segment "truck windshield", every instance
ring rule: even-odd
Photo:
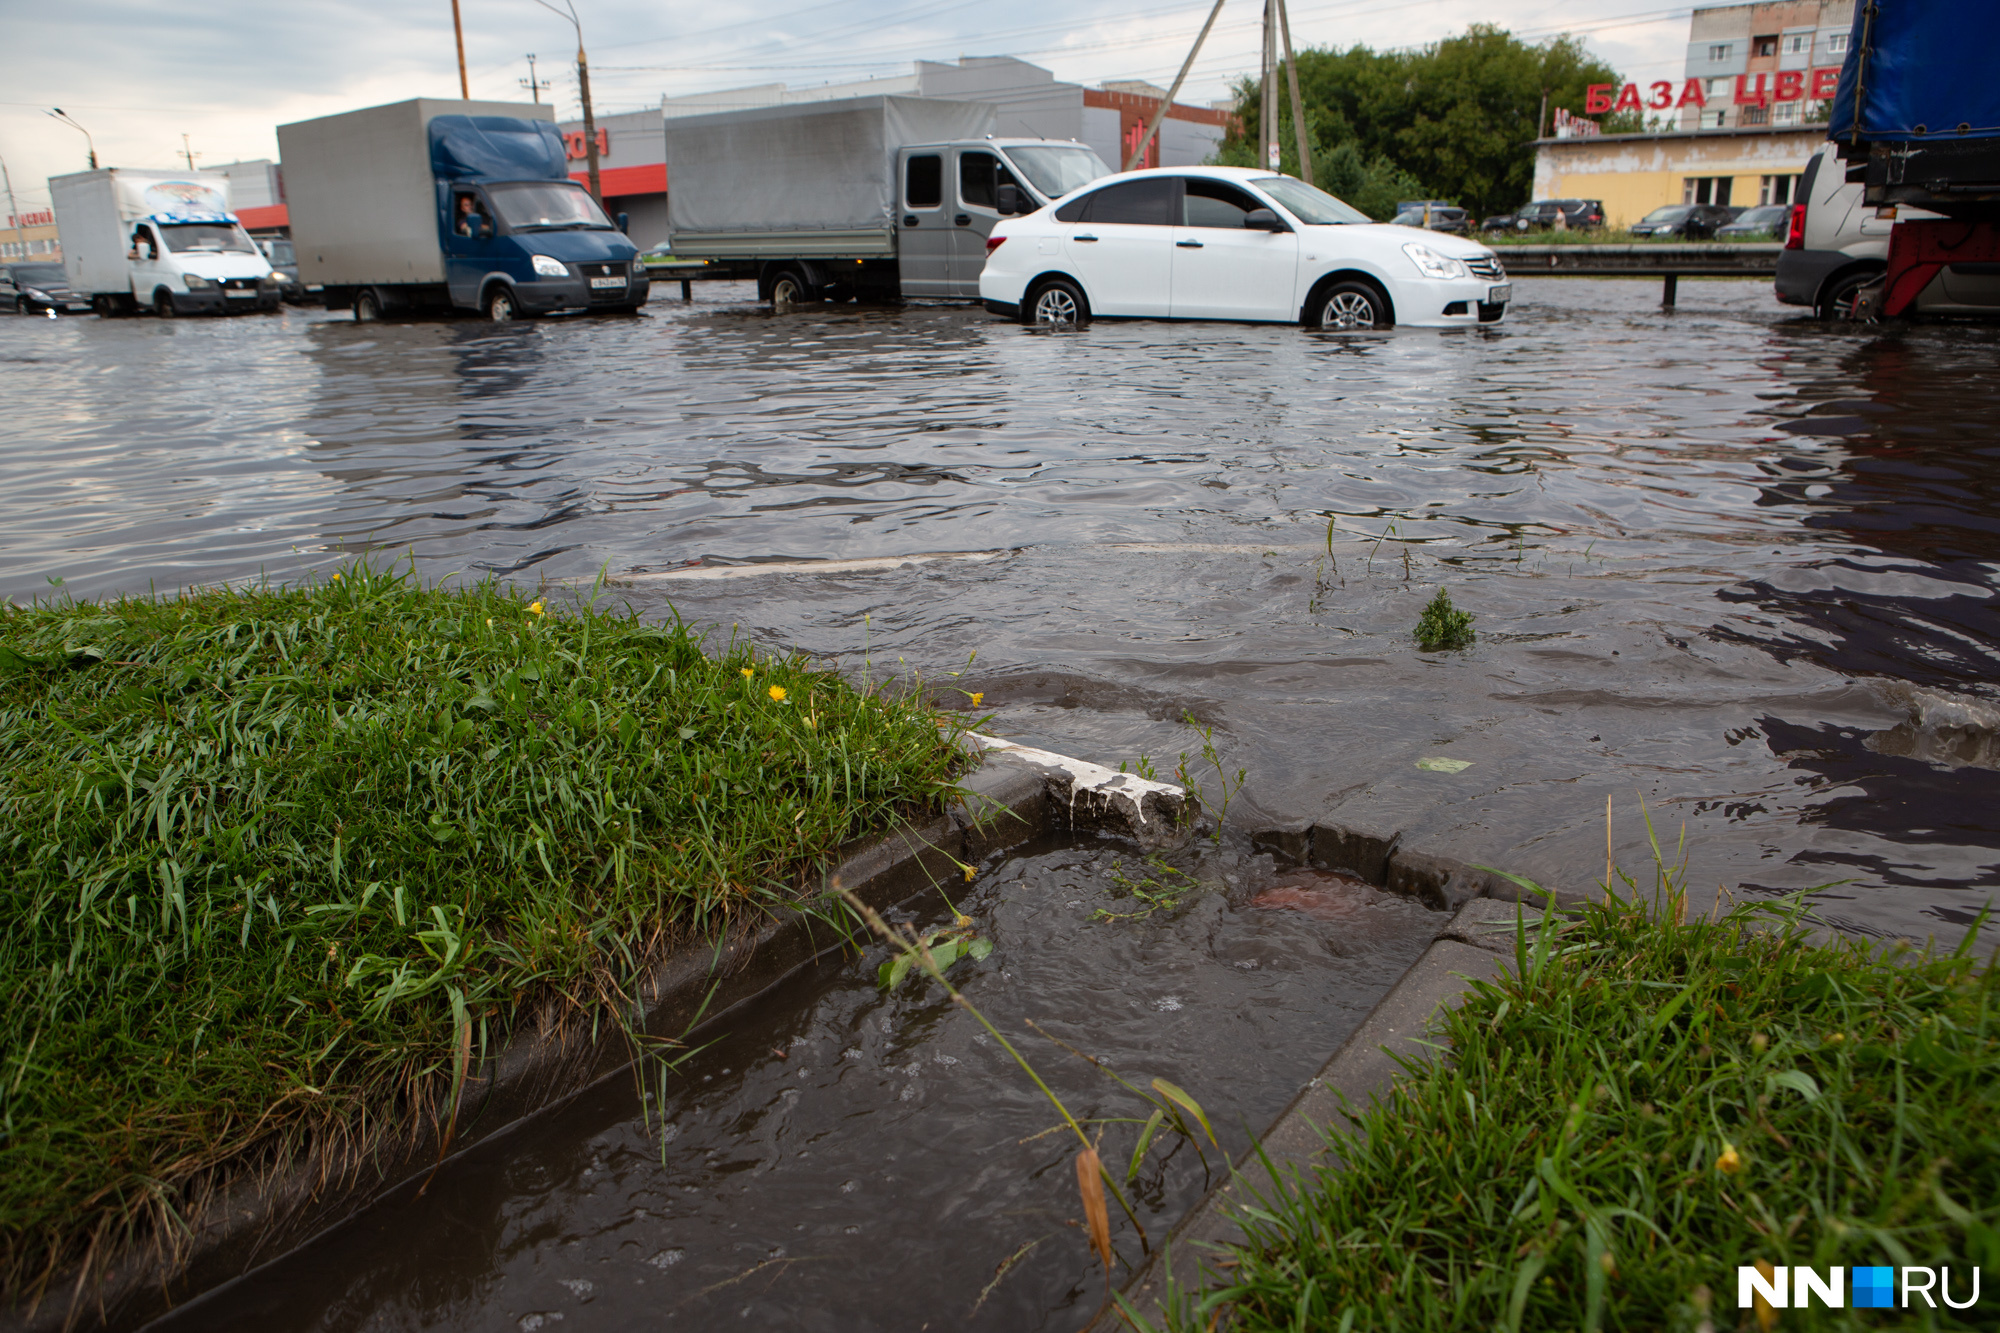
[[[1094,181],[1114,173],[1092,149],[1076,145],[1013,145],[1004,150],[1033,188],[1046,199],[1052,200]]]
[[[247,234],[237,227],[229,224],[194,223],[161,225],[160,231],[168,250],[178,253],[234,253],[255,254],[259,253]]]
[[[523,182],[488,187],[495,209],[511,230],[596,228],[611,230],[613,226],[586,191],[572,182]]]
[[[1253,178],[1251,183],[1278,201],[1302,223],[1309,225],[1326,225],[1372,222],[1371,218],[1335,197],[1294,178],[1277,176]]]

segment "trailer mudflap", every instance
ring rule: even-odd
[[[2000,225],[1988,222],[1946,220],[1901,221],[1891,230],[1888,263],[1881,309],[1883,317],[1897,317],[1909,309],[1923,290],[1949,265],[2000,262]]]

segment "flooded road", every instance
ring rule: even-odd
[[[613,576],[608,594],[651,616],[668,612],[980,700],[997,733],[1105,763],[1188,764],[1220,800],[1197,726],[1208,728],[1224,771],[1247,774],[1227,813],[1237,834],[1327,820],[1578,892],[1603,877],[1607,796],[1619,863],[1650,885],[1643,808],[1670,854],[1683,836],[1694,900],[1811,890],[1822,917],[1860,935],[1957,938],[2000,880],[2000,328],[1837,328],[1794,317],[1760,283],[1686,282],[1670,315],[1650,282],[1529,280],[1500,328],[1323,339],[1294,329],[1135,322],[1043,335],[962,308],[812,309],[778,317],[714,287],[692,308],[664,299],[630,322],[360,326],[315,314],[216,322],[0,321],[8,411],[0,430],[0,593],[97,593],[319,570],[363,550],[414,560],[427,577],[493,572],[523,582]],[[279,1328],[503,1327],[568,1310],[566,1328],[625,1326],[640,1288],[588,1308],[555,1300],[625,1243],[620,1219],[661,1208],[658,1156],[627,1085],[445,1194],[474,1237],[475,1267],[426,1282],[399,1233],[350,1231]],[[775,1045],[918,1020],[909,1000],[877,1001],[857,972],[761,1019]],[[1067,1227],[1061,1267],[1019,1273],[998,1327],[1074,1324],[1090,1306]],[[786,1073],[736,1063],[686,1142],[727,1155]],[[1229,1097],[1258,1128],[1338,1040],[1277,1018],[1266,1026],[1304,1033]],[[693,1245],[659,1241],[688,1260],[645,1270],[684,1299],[794,1243],[762,1232],[698,1270]],[[897,1251],[871,1282],[923,1269],[959,1300],[1033,1230],[1026,1221],[998,1255]],[[1123,989],[1093,1012],[1087,997],[1017,1012],[1076,1014],[1074,1035],[1138,1053],[1173,1049],[1167,1029],[1122,1031]],[[1437,586],[1478,618],[1465,652],[1419,653],[1410,630]],[[983,1207],[973,1146],[954,1144],[926,1177],[943,1211]],[[1285,994],[1307,1010],[1342,986],[1362,1011],[1394,971],[1337,964]],[[1232,1083],[1228,1050],[1205,1044],[1184,1072],[1192,1091]],[[969,1060],[955,1015],[922,1050]],[[1165,1201],[1200,1193],[1199,1170],[1162,1181]],[[982,558],[803,568],[943,552]],[[1228,909],[1253,936],[1281,912]],[[857,1263],[838,1241],[785,1251]]]

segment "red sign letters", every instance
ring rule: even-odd
[[[1839,67],[1811,70],[1782,70],[1775,73],[1744,74],[1735,76],[1733,104],[1740,106],[1759,106],[1804,100],[1825,101],[1834,97],[1840,73]],[[1655,81],[1648,87],[1649,96],[1642,97],[1640,84],[1625,83],[1613,99],[1614,84],[1590,85],[1586,91],[1586,113],[1593,115],[1631,111],[1680,109],[1690,106],[1705,108],[1708,101],[1702,79],[1688,78],[1676,97],[1671,81]]]

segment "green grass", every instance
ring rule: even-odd
[[[1413,632],[1421,651],[1438,651],[1468,647],[1477,637],[1472,627],[1475,616],[1471,613],[1455,608],[1447,590],[1441,586],[1422,611]]]
[[[1475,238],[1485,244],[1501,248],[1526,245],[1620,245],[1755,244],[1773,244],[1783,239],[1782,235],[1744,238],[1725,238],[1714,242],[1690,241],[1682,237],[1635,236],[1625,229],[1605,229],[1596,231],[1582,230],[1480,234]]]
[[[625,1023],[635,975],[675,947],[792,900],[811,882],[808,867],[846,841],[942,806],[967,761],[927,705],[866,692],[801,661],[761,658],[739,643],[710,654],[696,632],[580,607],[563,613],[493,584],[448,591],[358,566],[324,584],[0,610],[0,982],[9,998],[0,1026],[0,1259],[9,1296],[31,1293],[57,1268],[149,1236],[159,1240],[217,1177],[313,1148],[356,1151],[387,1136],[436,1144],[466,1062],[527,1022]]]
[[[1968,1297],[1973,1264],[1986,1269],[1981,1304],[1965,1311],[1786,1310],[1784,1328],[1994,1328],[2000,1248],[2000,998],[1990,958],[1907,955],[1886,959],[1859,941],[1819,947],[1805,939],[1796,912],[1767,906],[1677,925],[1616,902],[1590,908],[1520,945],[1513,978],[1480,986],[1440,1024],[1441,1058],[1408,1069],[1386,1101],[1359,1115],[1366,1139],[1333,1138],[1350,1169],[1320,1172],[1302,1191],[1267,1191],[1226,1281],[1175,1327],[1206,1329],[1219,1306],[1231,1330],[1731,1329],[1758,1325],[1736,1305],[1736,1265],[1949,1265],[1955,1300]]]

